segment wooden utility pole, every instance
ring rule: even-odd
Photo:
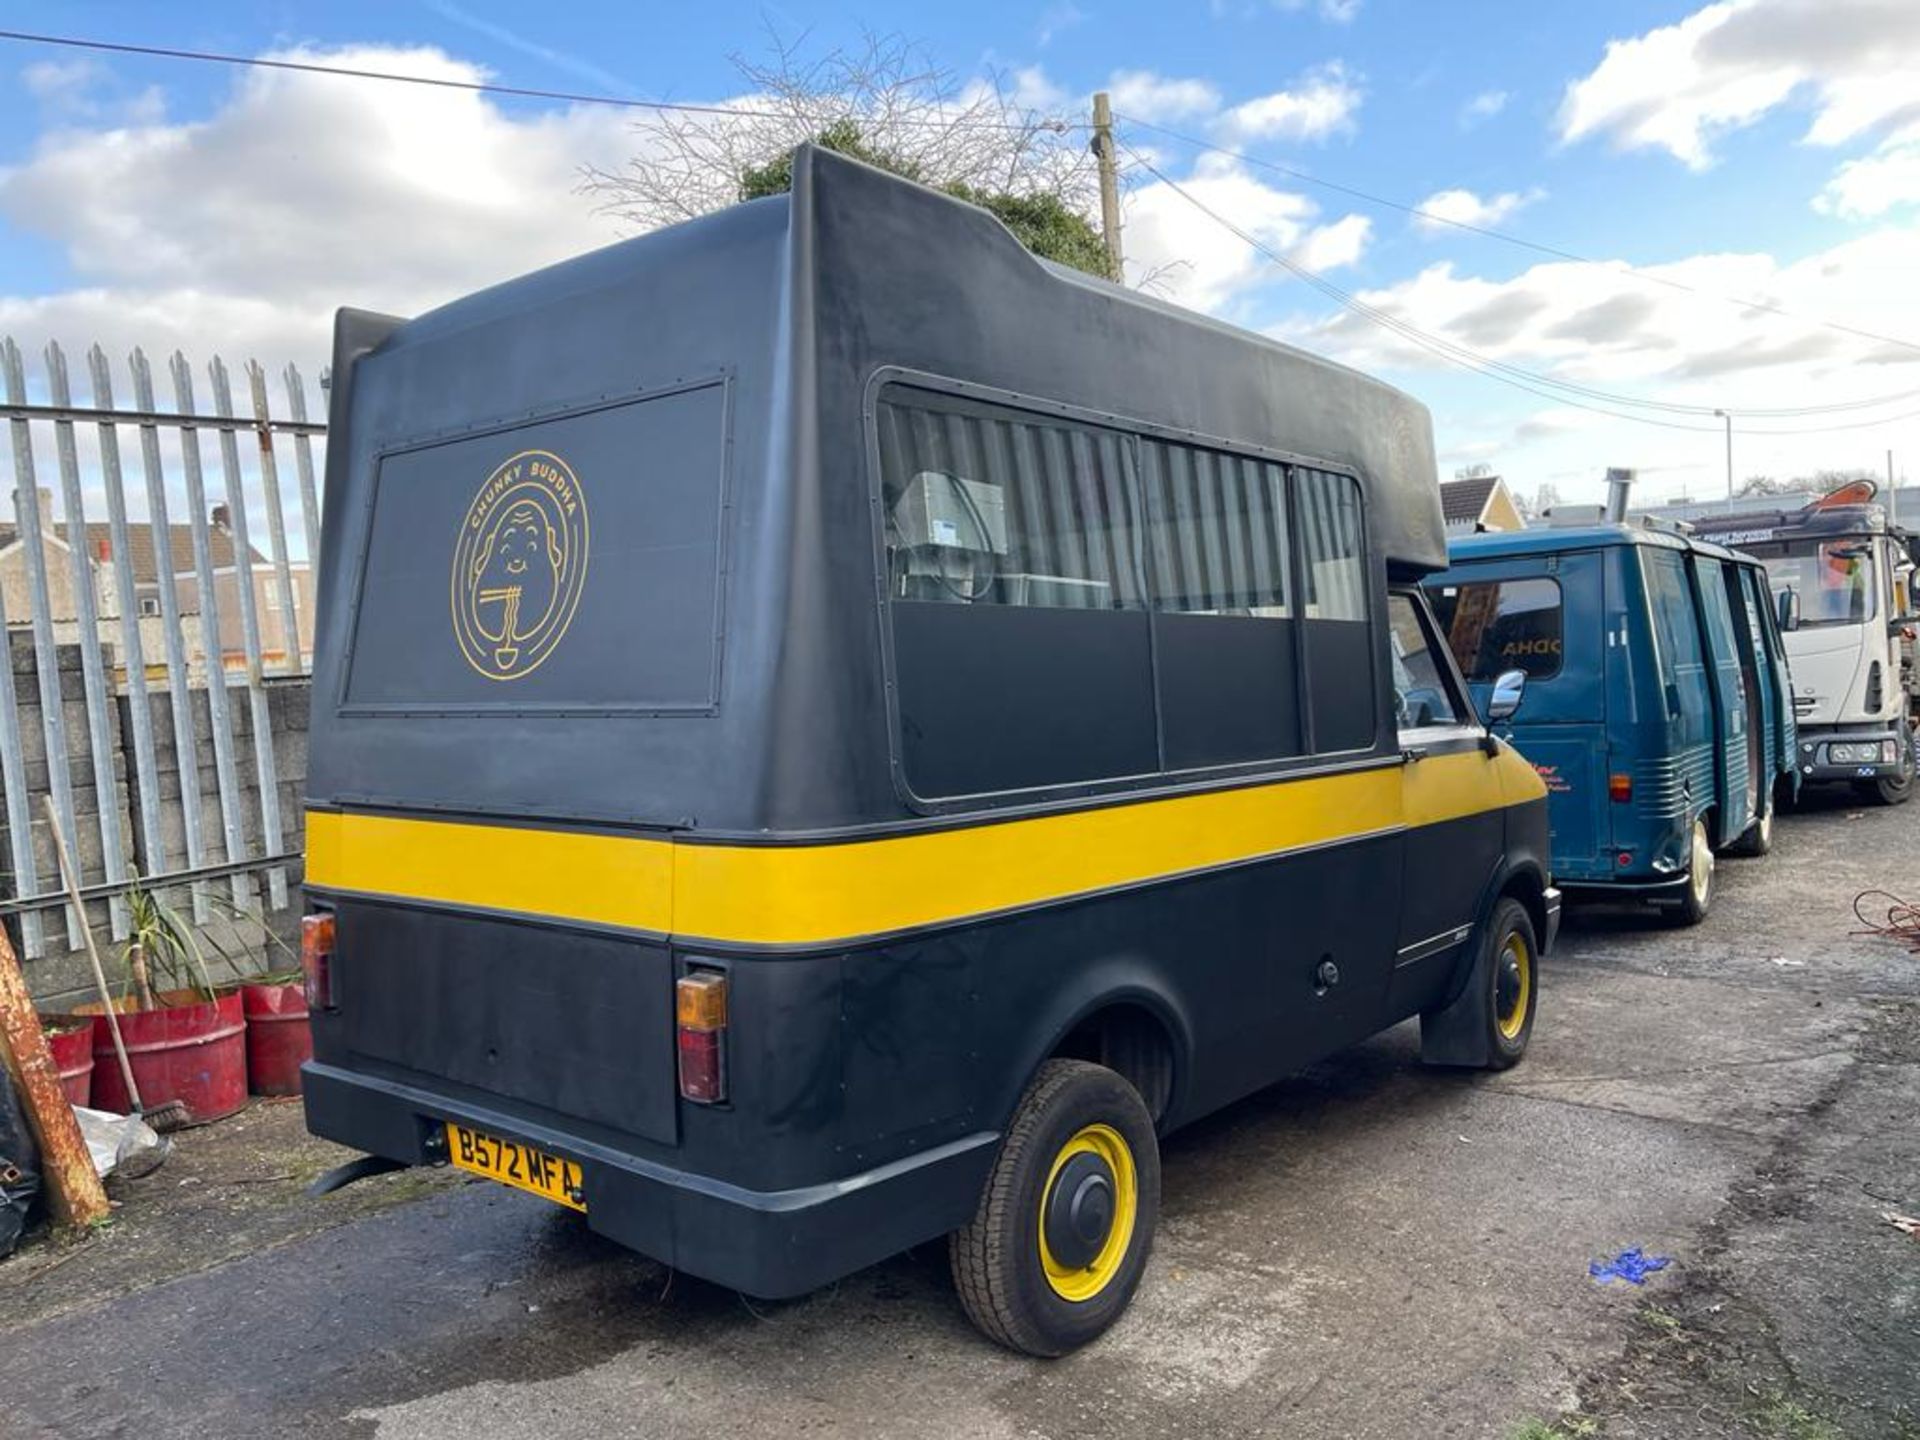
[[[1109,276],[1116,282],[1124,282],[1123,258],[1117,177],[1109,95],[1103,91],[1093,96],[1093,133],[1091,148],[1097,159],[1101,207],[1102,231],[1108,258]]]
[[[108,1218],[109,1204],[77,1121],[66,1098],[14,951],[4,929],[0,929],[0,1057],[18,1094],[30,1128],[39,1147],[42,1178],[52,1214],[63,1225],[87,1226]]]

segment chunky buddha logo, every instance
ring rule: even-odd
[[[564,461],[550,452],[535,450],[514,455],[491,474],[475,496],[462,523],[454,552],[451,582],[451,602],[454,633],[469,665],[491,680],[516,680],[537,668],[563,640],[579,602],[588,563],[589,533],[585,498],[575,475]]]

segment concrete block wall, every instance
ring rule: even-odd
[[[147,854],[136,777],[132,701],[124,694],[115,697],[110,727],[114,767],[104,812],[121,837],[123,854],[142,875],[173,873],[188,869],[181,770],[189,764],[200,783],[198,826],[205,864],[228,860],[207,691],[189,690],[194,742],[186,748],[175,737],[171,697],[163,682],[148,690],[154,735],[161,854]],[[251,705],[244,685],[228,688],[235,790],[227,797],[242,835],[239,858],[304,852],[303,811],[310,684],[303,676],[265,682],[282,830],[277,848],[263,835],[259,772],[255,762]],[[162,886],[156,896],[196,930],[204,958],[215,979],[294,966],[301,866],[286,866],[287,905],[276,912],[270,904],[265,873],[204,883],[198,906],[191,886]],[[84,884],[104,881],[98,795],[93,776],[79,646],[58,646],[62,702],[77,818],[73,840],[80,852]],[[30,635],[15,631],[9,638],[19,704],[39,889],[44,893],[58,887],[54,848],[41,813],[49,774]],[[45,954],[26,959],[17,917],[7,923],[36,999],[53,1011],[92,996],[92,983],[84,951],[69,949],[64,912],[48,911],[44,918]],[[102,901],[89,906],[111,981],[120,970],[123,946],[111,935],[109,906]],[[9,858],[5,893],[19,894]],[[0,813],[0,834],[11,858],[12,842]],[[104,656],[109,676],[113,671],[111,650]]]

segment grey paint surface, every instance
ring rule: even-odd
[[[1573,924],[1546,978],[1533,1054],[1497,1079],[1422,1070],[1410,1029],[1397,1030],[1183,1132],[1166,1149],[1166,1214],[1153,1266],[1133,1311],[1102,1344],[1059,1364],[1028,1362],[986,1347],[959,1316],[938,1245],[905,1255],[792,1305],[758,1306],[617,1251],[544,1204],[478,1183],[113,1301],[33,1300],[25,1324],[0,1316],[0,1384],[17,1435],[456,1437],[822,1435],[1106,1436],[1111,1435],[1492,1436],[1578,1400],[1607,1417],[1606,1437],[1760,1435],[1763,1398],[1781,1384],[1856,1437],[1898,1433],[1898,1406],[1920,1407],[1920,1254],[1878,1212],[1920,1210],[1920,1140],[1910,1119],[1920,1084],[1920,963],[1882,941],[1848,937],[1855,888],[1909,885],[1920,812],[1825,805],[1781,821],[1773,859],[1723,863],[1715,915],[1688,933],[1605,912]],[[1631,1244],[1674,1255],[1678,1264],[1640,1291],[1592,1284],[1586,1262]],[[1644,1319],[1648,1304],[1685,1322],[1680,1342]]]

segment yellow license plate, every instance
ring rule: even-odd
[[[586,1209],[579,1165],[517,1142],[499,1139],[451,1122],[447,1124],[448,1155],[454,1167],[521,1189],[583,1213]]]

